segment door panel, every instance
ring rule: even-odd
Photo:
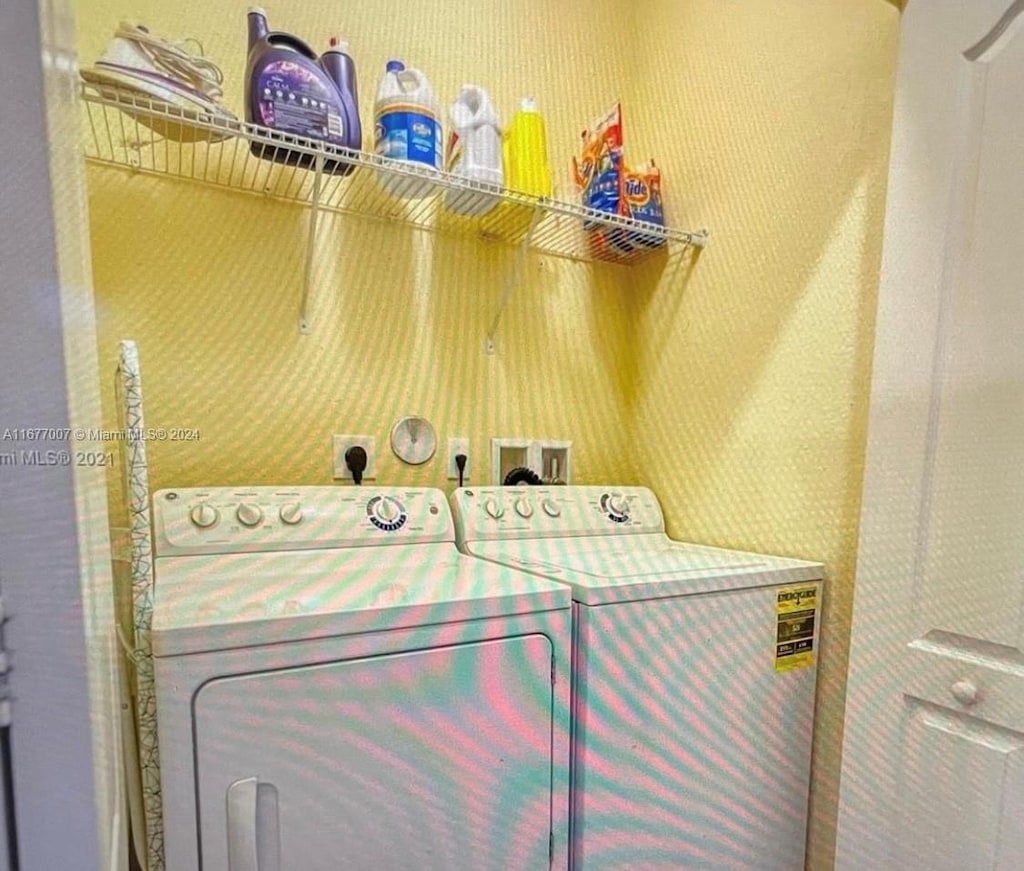
[[[904,852],[899,867],[907,869],[946,869],[960,871],[967,869],[1019,869],[1024,866],[1024,828],[1021,823],[1024,771],[1024,743],[1019,732],[1006,730],[945,707],[912,701],[907,708],[901,751],[905,763],[902,773],[899,830],[910,835],[901,841]]]
[[[533,869],[548,868],[552,791],[552,647],[545,635],[528,636],[213,680],[201,689],[194,704],[202,862],[203,871],[339,871],[378,871],[383,868],[414,868],[426,871]]]
[[[1020,99],[1024,78],[1024,39],[1014,31],[997,43],[988,62],[958,60],[959,119],[963,125],[956,156],[962,188],[953,195],[963,200],[962,219],[951,244],[962,249],[948,271],[950,308],[944,358],[935,389],[940,392],[933,425],[935,438],[932,462],[927,547],[915,603],[918,633],[938,629],[1020,650],[1022,643],[1022,571],[1024,552],[1020,531],[1024,510],[1024,331],[1024,182],[1019,145],[1024,139],[1024,119]]]

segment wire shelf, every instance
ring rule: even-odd
[[[528,250],[572,260],[633,264],[660,251],[675,259],[690,247],[704,247],[708,231],[685,231],[623,218],[555,199],[511,191],[364,152],[336,147],[246,123],[178,110],[166,103],[149,101],[135,92],[104,85],[81,82],[82,132],[87,161],[295,203],[309,207],[309,231],[299,329],[310,333],[309,300],[312,287],[319,211],[355,215],[361,218],[400,223],[432,232],[518,246],[520,252],[485,342],[487,353],[495,353],[494,336],[522,268],[522,258]]]
[[[498,242],[519,243],[529,236],[530,249],[574,260],[632,263],[666,246],[673,250],[706,244],[707,231],[691,232],[630,220],[550,198],[532,196],[425,169],[365,152],[339,148],[245,123],[184,115],[164,103],[152,103],[133,93],[82,82],[85,154],[90,161],[266,196],[330,211],[405,223],[430,231],[481,237]]]

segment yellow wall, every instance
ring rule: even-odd
[[[485,357],[482,346],[513,259],[513,251],[426,237],[408,231],[328,217],[322,230],[314,300],[314,333],[304,338],[296,330],[305,252],[306,212],[288,206],[95,167],[89,171],[95,281],[101,317],[101,358],[113,369],[118,338],[131,337],[139,344],[149,424],[199,428],[200,443],[150,445],[154,487],[226,483],[328,483],[331,479],[331,433],[366,433],[377,437],[380,482],[446,486],[445,453],[419,470],[404,466],[385,448],[392,423],[405,414],[422,414],[432,421],[443,444],[448,435],[469,435],[476,480],[489,471],[490,436],[573,438],[578,482],[631,479],[621,407],[632,370],[622,273],[545,259],[532,261],[499,329],[500,354]],[[426,70],[445,106],[465,80],[484,84],[507,115],[520,95],[533,94],[546,112],[558,189],[569,190],[569,162],[582,119],[596,114],[619,93],[623,78],[566,77],[566,70],[601,59],[612,70],[625,68],[631,56],[621,37],[628,16],[618,5],[538,3],[477,5],[470,14],[452,3],[412,4],[400,15],[384,14],[377,4],[352,4],[333,16],[327,3],[269,5],[270,25],[298,33],[320,48],[334,31],[349,41],[360,72],[364,131],[371,129],[373,95],[385,61],[395,55]],[[82,65],[98,56],[119,19],[145,23],[157,34],[200,37],[207,54],[225,69],[225,103],[241,116],[246,2],[87,2],[78,5]]]
[[[149,424],[199,428],[200,442],[150,444],[154,487],[223,483],[330,482],[330,433],[363,432],[377,436],[381,482],[446,486],[443,457],[417,470],[404,466],[384,449],[391,423],[406,413],[425,414],[440,435],[470,435],[478,482],[489,465],[488,439],[498,434],[572,438],[577,482],[647,483],[661,495],[673,536],[826,561],[830,586],[821,666],[810,868],[831,867],[849,616],[899,11],[883,0],[745,0],[666,0],[462,5],[438,0],[395,9],[374,3],[269,5],[271,26],[296,32],[320,48],[332,31],[348,40],[359,68],[365,131],[382,63],[393,54],[425,69],[445,105],[465,80],[487,86],[506,119],[519,95],[534,94],[546,116],[557,193],[570,193],[568,165],[580,128],[623,98],[627,155],[635,164],[654,156],[664,172],[669,217],[682,226],[712,228],[711,245],[697,261],[663,273],[660,261],[631,271],[535,258],[500,327],[498,356],[486,357],[481,347],[513,253],[332,216],[323,230],[311,337],[296,330],[306,219],[298,208],[92,166],[88,175],[102,363],[109,377],[122,336],[139,343]],[[96,57],[119,18],[143,22],[162,35],[196,35],[226,72],[226,104],[241,115],[245,1],[79,0],[78,19],[82,64]],[[114,425],[112,378],[105,377],[107,419]]]
[[[712,241],[689,275],[672,287],[663,280],[631,298],[639,390],[630,419],[642,457],[637,477],[659,492],[674,537],[822,560],[827,565],[828,589],[819,681],[809,868],[832,868],[849,628],[897,45],[898,11],[881,0],[806,3],[762,0],[727,5],[715,0],[649,0],[638,17],[637,40],[646,57],[633,91],[626,135],[628,155],[638,162],[654,154],[664,170],[666,195],[678,211],[711,227]]]

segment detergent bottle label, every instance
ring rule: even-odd
[[[436,117],[425,111],[422,106],[393,106],[377,115],[375,127],[375,152],[385,157],[419,163],[440,170],[442,163],[442,140],[441,127]]]
[[[268,128],[345,146],[343,120],[336,110],[337,94],[331,94],[311,71],[296,63],[285,61],[275,61],[266,65],[257,77],[257,122]]]

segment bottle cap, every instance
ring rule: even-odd
[[[405,69],[405,65],[401,61],[397,60],[389,60],[386,65],[386,72],[400,72]]]
[[[335,36],[331,36],[329,42],[330,50],[339,52],[345,54],[349,54],[349,46],[348,41],[340,40]]]
[[[520,105],[521,110],[525,112],[536,112],[537,110],[536,99],[529,97],[521,98]]]
[[[256,6],[250,6],[247,13],[252,14],[254,13],[266,17],[266,12],[262,7]]]

